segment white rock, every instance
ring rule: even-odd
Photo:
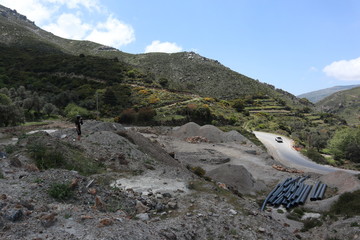
[[[150,194],[150,192],[146,191],[145,191],[140,194],[143,196],[149,196]]]
[[[141,214],[137,214],[136,217],[137,218],[140,220],[144,221],[148,221],[150,218],[148,214],[146,213],[139,213]]]
[[[231,209],[229,210],[230,214],[235,215],[237,214],[237,211],[233,210],[235,209]]]
[[[317,213],[306,213],[302,216],[301,220],[304,220],[310,218],[320,218],[321,216],[321,214]]]

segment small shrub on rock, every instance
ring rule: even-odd
[[[305,232],[311,229],[312,228],[319,226],[323,225],[322,224],[322,223],[319,219],[315,219],[312,218],[304,220],[304,225],[302,229],[300,230],[303,232]]]
[[[193,172],[200,177],[203,177],[205,175],[206,171],[202,168],[199,166],[195,166],[197,167],[192,167],[191,170]]]
[[[46,148],[46,146],[42,144],[38,143],[33,143],[28,146],[28,152],[29,150],[31,156],[35,161],[36,166],[40,169],[58,168],[63,166],[64,164],[64,158],[61,152],[58,151],[54,149]]]
[[[61,183],[55,183],[51,185],[48,192],[50,196],[56,199],[57,200],[66,200],[70,199],[73,195],[73,192],[71,188],[70,189],[70,184],[66,183],[65,184]]]
[[[296,208],[288,214],[287,215],[286,217],[289,219],[296,221],[301,221],[301,219],[304,214],[304,213],[303,209],[299,208]]]

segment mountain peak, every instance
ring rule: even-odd
[[[13,10],[4,6],[0,5],[0,14],[1,16],[6,18],[10,20],[20,21],[25,22],[34,26],[36,26],[35,25],[34,21],[30,21],[26,16],[18,13],[15,9]]]

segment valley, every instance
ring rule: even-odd
[[[217,61],[192,52],[131,54],[93,42],[61,38],[38,27],[24,16],[0,4],[0,239],[164,239],[168,240],[185,239],[325,239],[359,239],[360,211],[359,203],[360,191],[360,141],[358,88],[335,93],[315,104],[305,98],[299,98],[288,92],[234,71]],[[270,191],[279,183],[288,178],[300,178],[313,187],[319,180],[327,185],[324,198],[318,201],[306,200],[305,204],[286,209],[285,205],[276,206],[268,204],[262,212],[261,207]],[[74,122],[78,115],[83,119],[81,141],[77,140]],[[275,141],[275,136],[281,136],[283,141]]]

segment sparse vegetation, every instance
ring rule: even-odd
[[[277,212],[281,214],[283,214],[285,212],[281,209],[277,209]]]
[[[64,167],[65,161],[62,153],[54,149],[50,149],[48,148],[44,145],[40,143],[36,142],[32,143],[27,146],[29,152],[31,156],[35,161],[36,166],[40,169],[59,168]]]
[[[200,177],[204,177],[204,176],[206,173],[206,171],[202,168],[199,166],[191,166],[187,165],[187,169],[188,169]]]
[[[17,150],[17,146],[15,145],[11,145],[13,144],[9,145],[6,145],[5,147],[5,151],[7,154],[11,154]]]
[[[328,163],[324,156],[323,156],[317,151],[313,148],[311,148],[304,151],[303,151],[305,156],[306,156],[315,162],[322,164],[326,164]]]
[[[305,232],[311,229],[312,228],[320,226],[323,224],[319,219],[314,218],[311,218],[307,219],[303,221],[304,225],[302,229],[300,230],[303,232]]]
[[[88,175],[92,174],[99,173],[104,170],[104,166],[102,163],[98,163],[84,156],[82,152],[71,145],[59,142],[53,144],[53,145],[45,143],[43,140],[38,139],[37,140],[35,136],[31,138],[32,142],[27,145],[27,150],[32,158],[33,158],[37,167],[44,170],[52,168],[61,168],[71,170],[75,170],[84,175]]]
[[[69,183],[53,183],[50,187],[48,191],[49,195],[57,200],[62,200],[60,201],[67,200],[73,197],[73,192],[71,188],[70,187]]]
[[[194,53],[182,53],[166,54],[158,53],[131,55],[90,42],[70,41],[43,34],[41,30],[32,31],[30,23],[26,23],[27,28],[16,32],[20,43],[0,45],[0,127],[20,124],[25,121],[40,121],[58,114],[70,120],[79,114],[88,119],[98,117],[135,125],[179,125],[191,121],[204,125],[209,123],[229,130],[236,130],[256,144],[260,144],[251,132],[256,129],[278,133],[295,139],[297,147],[304,148],[310,158],[322,160],[322,153],[330,154],[332,149],[327,144],[339,127],[346,123],[333,114],[318,114],[313,112],[311,104],[305,99],[297,99],[289,93],[270,85],[264,84],[232,71],[213,60],[202,57]],[[205,171],[201,166],[187,167],[200,177],[189,183],[190,194],[181,194],[182,190],[178,188],[177,193],[160,196],[154,192],[140,196],[131,189],[118,191],[109,187],[114,180],[141,175],[155,169],[159,177],[167,176],[187,180],[189,175],[182,168],[172,169],[170,165],[162,166],[162,161],[153,161],[141,156],[141,146],[132,152],[123,149],[127,142],[116,140],[116,134],[111,135],[115,139],[114,143],[120,146],[116,151],[108,146],[108,142],[73,142],[69,139],[55,139],[44,133],[20,138],[22,144],[4,149],[9,153],[29,154],[41,171],[28,162],[28,157],[19,157],[23,167],[9,166],[13,172],[0,169],[0,178],[9,176],[9,180],[1,180],[6,184],[0,197],[6,204],[2,234],[14,236],[24,232],[20,229],[28,223],[34,223],[32,231],[37,234],[47,228],[50,239],[55,234],[60,234],[59,239],[69,232],[55,230],[64,227],[62,216],[66,219],[72,218],[77,221],[78,233],[101,234],[105,237],[130,230],[116,227],[105,232],[98,228],[125,221],[135,221],[136,214],[143,211],[133,206],[139,202],[150,208],[146,213],[151,215],[152,221],[165,221],[171,217],[171,222],[162,222],[158,229],[148,228],[147,224],[136,223],[123,225],[129,226],[142,225],[143,229],[130,229],[134,237],[160,234],[157,238],[193,238],[200,235],[210,239],[222,239],[251,236],[280,238],[290,236],[276,221],[254,216],[257,212],[251,196],[242,197],[236,190],[228,190],[224,184],[218,185],[205,175]],[[8,210],[21,208],[27,215],[18,223],[8,223]],[[47,209],[48,195],[59,201],[72,200],[56,209]],[[303,232],[321,224],[320,220],[311,219],[304,221]],[[304,214],[304,210],[299,208],[293,210],[288,216],[299,221]],[[79,180],[75,198],[75,190],[65,181],[74,177]],[[335,165],[344,163],[353,156],[345,155],[333,160]],[[180,207],[165,211],[160,204],[169,205],[168,199]],[[28,36],[24,31],[35,32],[48,42]],[[265,222],[269,224],[265,232],[253,226],[262,226]],[[13,10],[8,18],[0,17],[2,22],[17,15]],[[359,207],[348,197],[350,205],[342,208]],[[94,133],[86,133],[84,139],[94,139]],[[251,147],[247,140],[238,144],[242,147]],[[345,227],[358,227],[358,222],[353,222]],[[6,28],[16,30],[5,25],[2,29],[6,37]],[[189,211],[189,216],[184,216],[183,208]],[[16,23],[16,29],[21,29],[23,25]],[[170,186],[169,180],[162,184]],[[24,169],[30,174],[21,174]],[[35,203],[37,208],[31,213]],[[40,200],[45,196],[46,203]],[[301,239],[300,232],[296,237]]]
[[[358,191],[344,193],[339,197],[338,201],[334,203],[329,212],[337,215],[347,216],[350,217],[360,215],[360,200],[359,202],[360,196],[360,190],[356,190]]]
[[[287,218],[293,220],[297,221],[301,221],[301,219],[304,214],[304,210],[302,208],[296,207],[298,208],[294,208],[291,212],[286,215]]]
[[[359,227],[360,225],[358,222],[353,222],[349,225],[352,227]]]

